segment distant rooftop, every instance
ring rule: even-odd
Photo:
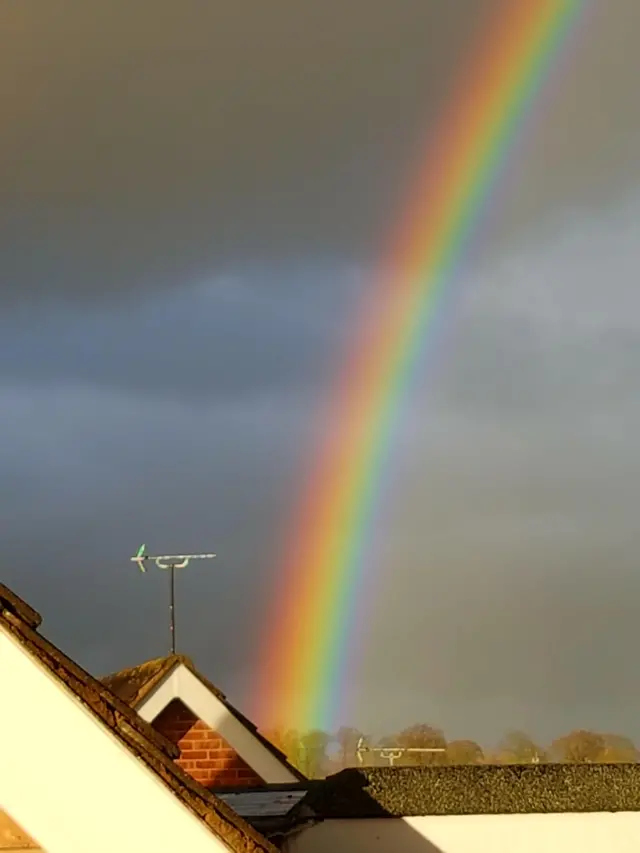
[[[288,761],[287,756],[262,734],[256,725],[243,714],[228,700],[225,694],[196,668],[191,658],[185,655],[174,654],[168,656],[147,661],[101,678],[101,683],[132,708],[138,708],[149,694],[179,665],[184,666],[222,702],[232,716],[239,722],[299,781],[305,781],[306,777]]]

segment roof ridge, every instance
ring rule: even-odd
[[[0,603],[5,608],[12,612],[33,629],[37,629],[42,622],[42,618],[40,614],[5,585],[0,582]]]
[[[135,663],[130,666],[125,666],[120,669],[116,669],[99,678],[110,678],[115,675],[122,675],[128,672],[132,672],[145,666],[148,666],[153,663],[183,663],[187,661],[192,662],[190,657],[187,655],[173,653],[166,655],[159,655],[155,658],[148,658],[139,663]]]
[[[115,694],[107,687],[62,652],[26,622],[10,610],[4,614],[0,611],[11,627],[14,634],[20,634],[28,641],[36,645],[40,651],[58,667],[63,666],[72,679],[80,683],[86,683],[97,695],[84,697],[85,704],[102,716],[102,709],[97,709],[101,701],[112,708],[110,717],[114,726],[119,729],[122,722],[128,722],[139,730],[140,734],[148,743],[160,749],[171,759],[178,758],[180,754],[179,748],[170,740],[139,716],[134,709]]]
[[[276,853],[275,847],[243,819],[229,806],[201,785],[174,762],[173,758],[179,750],[136,713],[134,709],[39,633],[33,626],[40,619],[39,614],[4,586],[0,584],[0,624],[37,660],[103,723],[116,737],[172,790],[175,795],[215,833],[235,850],[245,853]]]

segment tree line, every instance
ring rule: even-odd
[[[394,766],[481,764],[516,764],[562,762],[640,762],[640,752],[631,739],[623,735],[607,734],[585,730],[574,730],[545,745],[537,742],[524,732],[510,731],[493,750],[484,750],[476,741],[463,739],[447,740],[443,730],[428,724],[416,724],[394,734],[373,741],[356,728],[343,727],[333,734],[318,730],[302,733],[292,730],[275,730],[265,733],[270,741],[287,756],[288,760],[309,778],[320,778],[351,766],[388,766],[389,760],[380,750],[432,749],[438,752],[404,752],[394,757]],[[360,761],[357,754],[358,745],[364,743],[375,750],[361,752]]]

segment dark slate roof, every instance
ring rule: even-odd
[[[218,796],[230,805],[235,811],[279,848],[284,847],[286,840],[291,833],[296,833],[306,826],[316,823],[317,819],[313,812],[304,806],[303,802],[312,783],[308,781],[304,783],[276,784],[267,785],[261,788],[239,788],[216,792]]]
[[[534,765],[505,765],[429,766],[412,768],[388,767],[361,769],[348,769],[309,786],[309,793],[302,803],[320,818],[361,818],[441,815],[640,811],[640,764],[538,764]]]
[[[276,853],[276,848],[241,818],[226,804],[198,783],[172,760],[179,755],[179,749],[146,722],[125,702],[100,681],[94,678],[37,632],[42,620],[38,613],[0,582],[0,626],[14,637],[25,649],[94,714],[96,718],[118,738],[130,751],[153,771],[193,813],[197,815],[216,836],[224,840],[232,851],[239,853]]]
[[[220,792],[216,795],[232,807],[234,811],[253,825],[258,821],[263,820],[286,817],[298,804],[305,797],[307,792],[305,788],[298,787],[293,789],[285,790],[276,788],[248,789]]]
[[[137,708],[148,694],[167,677],[176,666],[183,665],[187,668],[220,700],[234,717],[284,766],[301,782],[306,781],[306,777],[288,761],[285,755],[279,750],[258,730],[257,726],[232,705],[222,691],[197,670],[192,660],[188,656],[177,654],[155,659],[112,674],[101,679],[103,683],[133,708]]]

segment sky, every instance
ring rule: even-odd
[[[325,0],[112,2],[5,0],[0,6],[0,352],[2,580],[43,613],[45,634],[97,675],[167,652],[167,577],[154,570],[142,576],[128,560],[143,540],[153,552],[216,551],[216,561],[190,565],[178,578],[177,643],[242,708],[250,707],[269,596],[274,594],[282,544],[318,432],[318,405],[330,383],[334,354],[345,345],[423,152],[494,0]],[[350,722],[378,734],[418,721],[441,725],[450,736],[492,742],[513,727],[547,740],[577,726],[640,736],[634,651],[640,644],[637,504],[640,497],[640,295],[637,284],[640,208],[640,112],[638,105],[640,6],[635,0],[595,1],[551,82],[490,210],[478,252],[461,274],[457,304],[442,320],[446,342],[421,372],[394,444],[393,479],[377,534],[365,603],[361,661],[349,690]]]

